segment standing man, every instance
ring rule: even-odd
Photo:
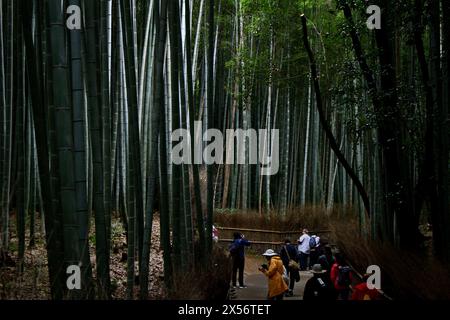
[[[308,230],[305,228],[302,235],[298,240],[298,246],[299,258],[300,268],[303,272],[307,270],[309,254],[310,254],[310,237],[308,233]]]
[[[237,274],[239,271],[239,288],[247,288],[244,284],[244,278],[245,256],[245,247],[251,244],[248,240],[245,239],[244,235],[236,232],[233,236],[234,239],[229,248],[230,254],[232,258],[233,262],[232,283],[233,287],[236,287],[237,281]]]
[[[293,296],[293,292],[294,288],[296,282],[300,281],[300,275],[298,265],[295,261],[298,254],[295,245],[292,245],[290,240],[286,238],[285,243],[280,252],[280,256],[287,271],[290,279],[289,284],[289,290],[286,296],[291,297]]]

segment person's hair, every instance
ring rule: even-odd
[[[323,247],[319,245],[320,246],[316,247],[317,252],[318,256],[322,255],[324,254],[324,250]]]
[[[330,246],[325,246],[324,249],[325,254],[328,255],[332,255],[332,250]]]
[[[290,245],[291,241],[290,239],[285,239],[284,243],[285,241],[285,244],[288,244],[289,243]]]
[[[308,233],[308,229],[304,228],[303,230],[304,231],[302,232],[307,234]]]
[[[239,232],[235,232],[233,235],[233,238],[236,239],[234,240],[241,239],[241,234]]]
[[[338,264],[341,265],[345,263],[345,261],[344,257],[342,253],[336,253],[335,255],[335,259]]]

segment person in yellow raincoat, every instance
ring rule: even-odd
[[[268,277],[268,300],[283,300],[284,294],[288,290],[288,286],[285,282],[283,278],[284,270],[284,266],[282,261],[278,254],[271,249],[269,249],[262,255],[265,256],[269,263],[269,267],[263,265],[258,269]]]

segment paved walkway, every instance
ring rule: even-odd
[[[265,260],[261,260],[259,257],[255,257],[247,256],[246,259],[246,264],[244,281],[247,287],[248,288],[241,289],[237,288],[235,289],[234,300],[267,300],[267,277],[263,274],[257,270],[258,266]],[[294,289],[294,297],[285,298],[285,300],[302,300],[304,288],[307,280],[311,278],[312,274],[309,272],[301,272],[300,282],[296,282]]]

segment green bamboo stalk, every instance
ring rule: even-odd
[[[79,223],[79,245],[80,255],[78,259],[81,263],[82,279],[82,297],[92,296],[92,269],[89,252],[89,229],[90,223],[88,206],[87,185],[87,166],[86,127],[86,107],[84,102],[85,94],[82,65],[82,35],[81,30],[74,29],[69,31],[70,42],[71,66],[72,100],[73,110],[72,108],[74,143],[74,165],[76,200],[76,213]],[[81,0],[70,0],[68,5],[74,5],[81,7]]]
[[[102,142],[103,163],[104,205],[105,224],[106,234],[106,250],[110,251],[111,227],[111,199],[112,195],[111,190],[112,183],[111,174],[111,123],[110,98],[109,64],[108,23],[108,5],[107,0],[101,0],[100,5],[100,57],[101,69],[100,73],[101,95]]]
[[[36,202],[37,186],[38,182],[37,179],[38,175],[37,164],[36,150],[35,133],[33,122],[32,108],[29,108],[28,124],[29,128],[28,129],[30,133],[30,138],[29,143],[31,147],[31,151],[29,157],[29,161],[31,165],[30,176],[30,200],[29,204],[30,226],[29,247],[32,248],[35,246],[35,236],[36,214]],[[41,205],[41,211],[43,210]]]
[[[93,1],[84,1],[86,20],[86,61],[87,97],[89,109],[89,128],[91,147],[91,152],[93,171],[93,205],[95,217],[96,254],[97,260],[97,280],[99,284],[98,294],[100,299],[108,299],[110,296],[110,282],[109,265],[110,255],[108,243],[108,230],[106,224],[104,194],[104,174],[102,148],[102,130],[101,107],[98,84],[98,42],[98,13],[96,5]]]
[[[163,249],[164,271],[164,282],[170,293],[173,288],[173,275],[172,248],[170,238],[170,222],[169,199],[166,192],[160,192],[160,221],[161,243]],[[159,174],[160,190],[169,190],[168,175],[168,165],[166,137],[166,121],[161,121],[159,144]],[[162,81],[157,92],[159,104],[158,105],[163,115],[165,114],[165,102],[163,98],[164,87]],[[166,34],[166,15],[160,17],[160,29],[161,35]],[[163,53],[165,48],[164,42],[162,40],[164,36],[160,38],[158,48],[159,48],[158,52]],[[162,68],[162,63],[164,59],[164,53],[162,56],[158,55],[158,63],[161,67],[161,75],[159,79],[163,79]],[[161,0],[161,7],[163,9],[167,5],[165,0]],[[160,11],[165,13],[165,10]]]
[[[157,150],[160,127],[161,115],[161,110],[159,106],[161,102],[161,90],[164,80],[162,75],[163,61],[166,38],[166,31],[161,35],[161,21],[166,21],[166,16],[167,6],[165,0],[161,5],[161,14],[160,9],[159,1],[154,1],[153,6],[153,17],[152,21],[155,32],[153,44],[154,50],[153,59],[147,72],[151,73],[154,69],[154,82],[150,83],[153,78],[149,79],[148,87],[151,83],[152,92],[147,86],[146,98],[147,104],[150,104],[150,92],[154,94],[150,112],[149,123],[151,134],[151,138],[150,145],[148,149],[149,156],[148,161],[146,197],[145,222],[143,249],[143,253],[140,272],[140,293],[141,299],[147,299],[148,295],[148,280],[151,238],[154,202],[155,198],[158,166]],[[150,67],[153,63],[153,68]]]
[[[133,191],[132,197],[134,197],[133,201],[136,206],[135,216],[137,225],[137,244],[139,261],[142,261],[143,237],[143,227],[144,229],[143,217],[144,213],[143,208],[143,193],[142,195],[143,183],[141,165],[141,149],[140,144],[138,106],[136,84],[137,86],[136,71],[135,48],[135,43],[133,35],[134,33],[132,21],[132,13],[130,3],[125,1],[120,3],[122,18],[122,28],[125,53],[125,73],[127,88],[129,127],[129,144],[130,164],[129,162],[131,180],[129,182]],[[130,216],[135,215],[130,213]]]
[[[55,230],[60,223],[60,217],[56,211],[58,199],[54,197],[57,181],[53,179],[53,174],[56,164],[50,168],[50,162],[52,159],[50,153],[50,133],[46,129],[51,127],[47,119],[45,105],[50,105],[50,94],[43,95],[47,90],[47,81],[51,82],[46,76],[48,73],[46,68],[47,64],[45,61],[47,51],[46,26],[46,8],[44,2],[41,2],[36,5],[36,30],[35,37],[36,41],[34,46],[31,32],[24,32],[27,61],[29,76],[29,81],[34,84],[30,87],[30,92],[31,104],[33,108],[33,120],[35,129],[36,151],[38,161],[39,173],[37,187],[41,205],[41,220],[44,216],[43,211],[45,211],[45,231],[47,247],[49,277],[51,285],[51,295],[53,299],[62,299],[65,282],[62,265],[63,259],[63,248],[60,233]],[[32,16],[32,7],[24,5],[23,0],[19,2],[24,13],[22,23],[24,30],[32,30],[31,26]],[[46,192],[39,192],[42,188]]]
[[[185,30],[186,34],[185,41],[185,46],[186,72],[187,94],[188,117],[191,139],[191,146],[195,145],[195,137],[194,120],[195,112],[194,108],[195,106],[193,88],[193,75],[191,43],[191,35],[190,10],[189,1],[184,1],[185,5],[186,18],[185,19]],[[205,240],[204,225],[204,221],[201,197],[200,187],[199,170],[198,165],[192,164],[192,170],[194,190],[193,189],[194,195],[197,225],[197,231],[199,235],[199,242],[203,244]],[[191,158],[194,159],[194,148],[192,146],[191,150]],[[188,230],[188,243],[191,241],[189,237],[189,230]],[[204,252],[200,252],[200,256],[202,256]],[[188,229],[192,229],[194,228],[188,226]],[[193,220],[187,217],[188,221]],[[200,16],[198,20],[202,20]]]
[[[3,12],[3,1],[0,0],[0,67],[0,181],[2,181],[0,184],[0,202],[3,206],[4,180],[5,152],[6,152],[5,145],[5,123],[6,111],[5,80],[5,69],[4,46],[4,22],[5,20]],[[0,254],[3,254],[3,228],[0,228]],[[0,221],[4,222],[4,211],[2,208],[0,211]]]
[[[13,43],[14,35],[14,22],[15,10],[14,3],[11,1],[7,3],[7,12],[9,15],[9,19],[7,19],[6,50],[6,63],[5,86],[4,132],[4,160],[2,188],[2,227],[1,232],[2,246],[4,251],[8,251],[9,247],[9,220],[10,198],[10,192],[12,160],[12,110],[14,102],[13,99],[14,91],[13,93],[14,75],[15,72],[14,67],[14,47]]]
[[[190,232],[188,229],[189,222],[191,215],[191,209],[190,204],[191,198],[189,184],[189,176],[188,167],[186,164],[182,164],[179,169],[181,173],[180,194],[181,195],[180,202],[181,213],[180,218],[180,238],[182,263],[181,268],[187,268],[188,264],[193,260],[192,242],[188,244],[188,233]],[[177,128],[186,128],[186,93],[184,73],[182,42],[181,35],[182,37],[180,10],[178,2],[174,2],[174,15],[175,39],[178,49],[176,52],[177,56],[178,76],[179,96],[178,113],[179,115]]]
[[[159,6],[155,3],[155,67],[154,108],[158,110],[160,122],[156,116],[153,120],[159,122],[159,153],[159,180],[160,186],[159,190],[168,190],[167,156],[166,143],[166,119],[164,118],[165,112],[164,85],[164,72],[163,68],[164,62],[164,57],[167,39],[167,0],[161,0]],[[170,231],[169,202],[166,192],[160,192],[160,216],[161,244],[163,249],[164,271],[164,281],[169,290],[173,287],[172,278],[172,261],[171,254]],[[158,128],[154,123],[153,128]],[[154,143],[158,143],[157,139]],[[156,149],[154,153],[156,156]],[[146,209],[149,210],[150,206]]]
[[[208,37],[207,72],[207,77],[206,81],[207,85],[207,108],[204,110],[207,111],[208,127],[209,128],[213,127],[214,111],[214,80],[213,76],[214,64],[214,14],[215,0],[209,0],[208,25]],[[212,247],[212,227],[214,219],[213,217],[214,205],[213,201],[214,197],[213,190],[213,175],[214,169],[212,165],[207,165],[207,193],[206,210],[207,214],[206,233],[206,250],[208,254],[211,253]]]
[[[120,210],[118,193],[117,189],[118,183],[118,173],[117,168],[118,168],[116,160],[118,156],[117,150],[118,140],[119,115],[120,91],[120,75],[119,50],[112,50],[111,75],[111,98],[110,100],[112,113],[111,152],[111,178],[116,187],[114,191],[116,191],[112,198],[116,199],[114,207],[116,212]],[[116,46],[120,41],[120,34],[116,31],[118,31],[117,21],[118,7],[117,1],[113,1],[112,4],[111,22],[112,26],[111,33],[111,48],[116,48]],[[111,207],[112,212],[113,207]]]
[[[77,200],[75,188],[73,132],[72,111],[69,92],[70,84],[70,76],[68,70],[68,52],[66,39],[65,11],[58,0],[49,0],[47,3],[49,12],[50,34],[50,42],[51,46],[50,59],[52,78],[58,80],[53,82],[52,90],[55,113],[50,115],[55,117],[56,149],[59,167],[60,187],[59,191],[63,218],[64,252],[64,261],[65,267],[72,265],[78,265],[80,261],[79,234],[79,222],[76,212]],[[69,297],[75,297],[76,291],[69,292]]]
[[[177,28],[178,12],[175,1],[169,1],[168,8],[168,12],[170,48],[170,74],[171,84],[170,88],[171,92],[172,124],[171,128],[172,132],[180,128],[180,116],[179,112],[180,108],[179,99],[180,99],[179,88],[179,75],[178,52],[181,48],[178,47],[178,35],[179,29]],[[173,164],[172,167],[172,186],[173,188],[171,202],[173,206],[172,217],[173,215],[173,221],[172,225],[173,231],[172,235],[173,240],[174,266],[180,266],[180,270],[186,269],[186,261],[181,252],[183,245],[181,241],[182,237],[181,223],[182,211],[181,191],[182,175],[181,166]],[[170,142],[168,146],[172,146],[172,142]],[[175,272],[179,270],[174,268]]]
[[[16,149],[18,154],[17,159],[17,190],[16,194],[17,206],[17,222],[18,248],[18,263],[17,265],[19,274],[23,272],[23,266],[25,250],[25,165],[25,155],[26,151],[25,146],[25,105],[26,101],[24,96],[26,91],[24,90],[25,80],[23,46],[21,24],[17,24],[22,20],[22,15],[21,10],[17,10],[16,15],[15,28],[18,29],[14,38],[14,42],[17,60],[17,69],[22,71],[17,76],[15,81],[16,99],[16,117],[15,122],[16,130],[16,134],[15,138],[16,142]]]

